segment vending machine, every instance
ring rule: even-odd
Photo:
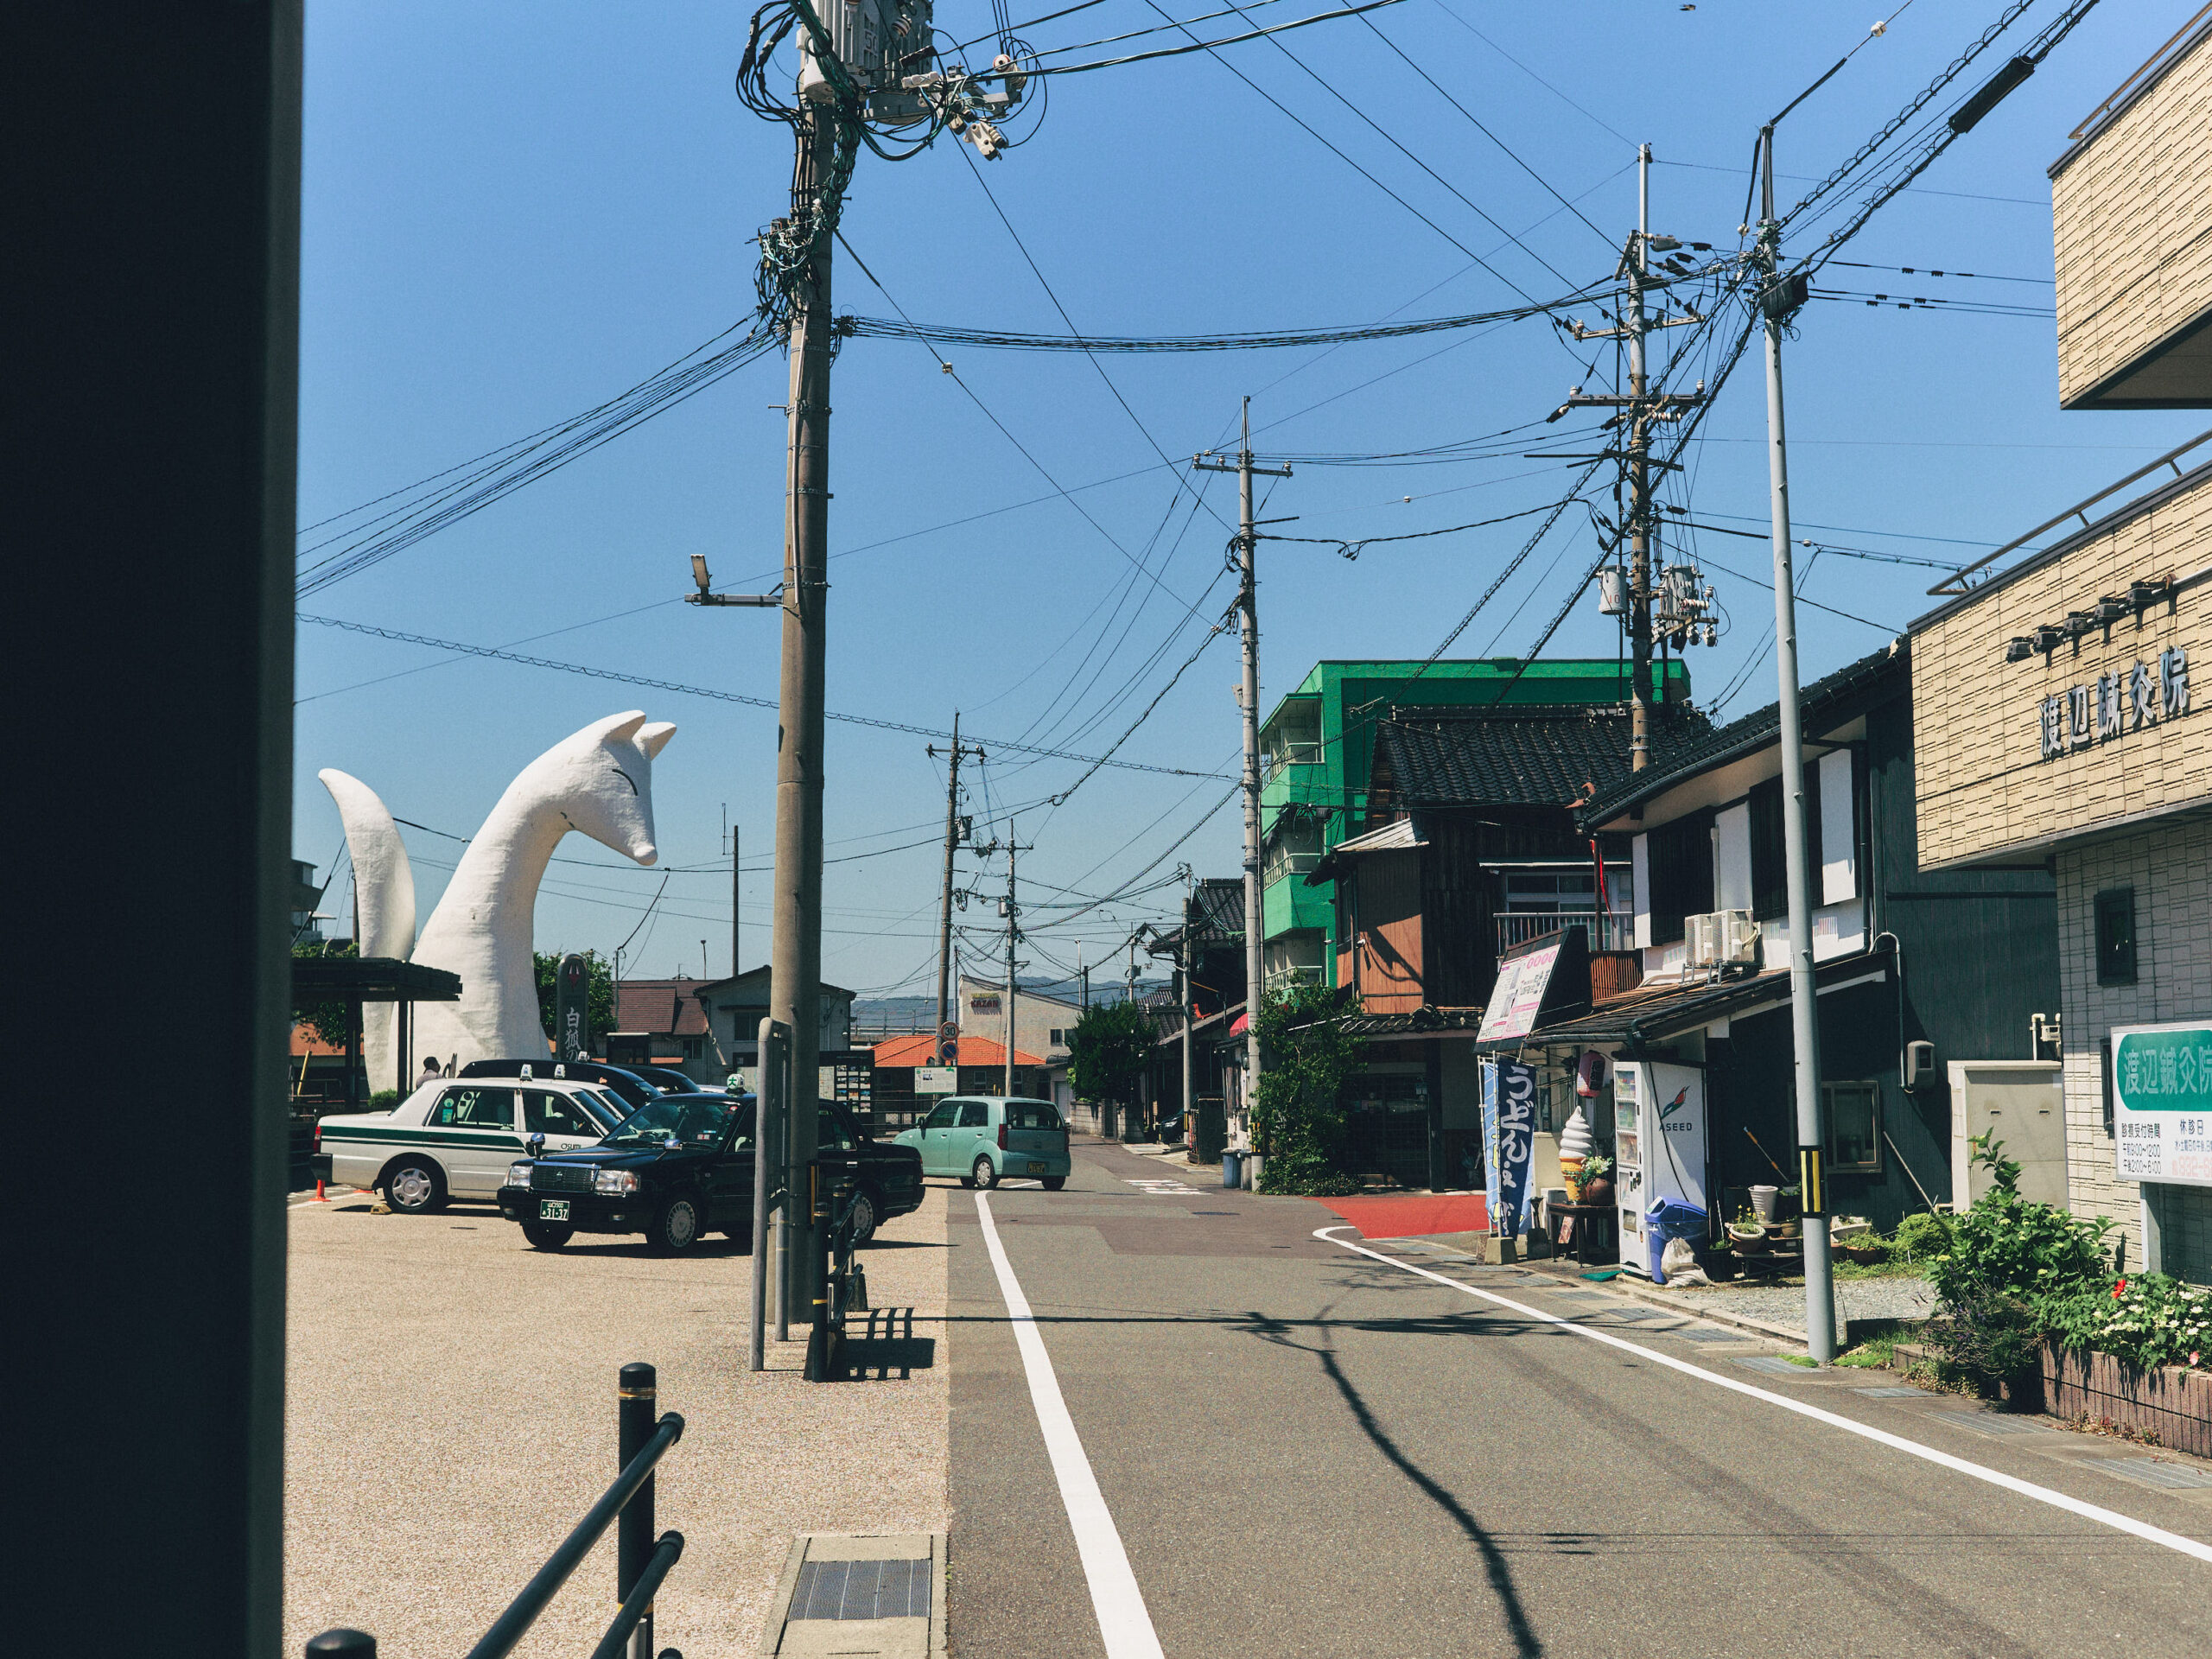
[[[1655,1203],[1672,1199],[1709,1211],[1706,1191],[1707,1144],[1705,1080],[1700,1069],[1656,1062],[1621,1059],[1614,1069],[1616,1187],[1622,1263],[1636,1272],[1651,1274],[1649,1216]]]

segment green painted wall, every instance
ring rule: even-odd
[[[1325,852],[1345,838],[1344,823],[1365,808],[1376,722],[1397,707],[1464,707],[1624,703],[1629,698],[1628,664],[1614,659],[1539,659],[1522,668],[1516,658],[1440,660],[1424,670],[1418,661],[1325,660],[1317,664],[1262,721],[1262,751],[1270,751],[1269,737],[1306,705],[1319,704],[1321,748],[1317,763],[1276,767],[1262,786],[1262,844],[1287,806],[1317,809],[1322,823],[1321,849]],[[1303,930],[1322,930],[1324,978],[1332,984],[1335,953],[1333,884],[1307,887],[1302,872],[1268,883],[1263,890],[1263,930],[1267,939]],[[1678,658],[1663,664],[1665,700],[1687,702],[1691,693],[1688,671]]]

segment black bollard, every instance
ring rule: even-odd
[[[343,1656],[345,1659],[375,1659],[378,1642],[372,1635],[349,1628],[337,1628],[319,1634],[304,1644],[307,1659],[326,1659],[332,1656]]]
[[[657,1414],[657,1369],[650,1363],[630,1363],[620,1369],[618,1391],[619,1436],[618,1469],[627,1469],[655,1432]],[[649,1564],[655,1549],[655,1475],[649,1473],[618,1518],[618,1605],[627,1599]],[[634,1652],[651,1654],[652,1615],[649,1610],[632,1643]]]

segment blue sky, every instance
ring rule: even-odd
[[[1605,277],[1635,214],[1635,143],[1653,144],[1653,228],[1733,247],[1757,126],[1858,41],[1881,10],[1726,0],[1522,5],[1407,0],[1220,54],[1313,132],[1205,54],[1059,79],[1030,141],[989,163],[950,139],[903,164],[862,158],[843,229],[890,300],[839,252],[835,309],[1054,334],[1066,327],[999,210],[1077,328],[1096,335],[1316,327],[1498,308]],[[594,404],[744,318],[753,301],[753,234],[787,202],[789,132],[750,116],[731,90],[748,14],[736,6],[328,3],[308,16],[299,518],[309,524]],[[1506,431],[1549,413],[1592,359],[1541,320],[1479,332],[1291,351],[1098,358],[949,347],[855,339],[836,365],[829,707],[901,722],[1096,753],[1154,697],[1231,597],[1223,569],[1234,483],[1162,465],[1227,438],[1244,394],[1264,453],[1391,454]],[[664,878],[572,836],[538,905],[540,949],[629,948],[636,972],[729,970],[724,808],[745,834],[745,964],[766,960],[774,760],[771,712],[302,626],[295,852],[328,870],[342,836],[316,769],[353,772],[405,819],[466,836],[524,764],[589,719],[632,706],[679,724],[655,779]],[[774,613],[684,607],[690,555],[704,553],[723,587],[768,586],[780,562],[784,364],[772,356],[541,482],[312,598],[316,614],[754,696],[775,695]],[[2062,414],[2050,319],[1815,302],[1786,359],[1799,533],[1914,556],[1958,556],[2004,542],[2193,433],[2191,413]],[[1980,282],[1831,267],[1835,288],[2049,306],[2049,166],[2074,128],[2192,9],[2164,1],[2094,10],[2031,79],[1865,229],[1842,258],[2026,280]],[[933,958],[944,773],[918,736],[831,725],[824,977],[859,989],[925,989]],[[1262,545],[1263,705],[1323,657],[1427,657],[1528,533],[1515,523],[1341,556],[1309,543]],[[1026,897],[1040,906],[1120,887],[1192,831],[1139,887],[1189,860],[1203,875],[1236,873],[1240,828],[1223,782],[1108,770],[1061,806],[1018,815]],[[1567,423],[1450,465],[1300,465],[1268,498],[1288,534],[1381,537],[1522,511],[1564,493],[1559,463],[1522,460]],[[1915,0],[1780,130],[1785,203],[1855,149],[1999,13],[1995,0]],[[1689,658],[1701,700],[1743,679],[1724,716],[1772,701],[1769,596],[1761,543],[1706,536],[1695,548],[1731,620],[1719,646]],[[1930,571],[1823,555],[1806,594],[1881,626],[1800,613],[1808,677],[1870,651],[1926,607]],[[1690,455],[1685,499],[1704,522],[1756,529],[1766,510],[1763,391],[1755,360],[1728,384]],[[1121,751],[1161,767],[1224,770],[1236,749],[1235,638],[1219,636]],[[1567,520],[1459,641],[1454,655],[1520,654],[1596,554],[1592,530]],[[1173,906],[1162,889],[1062,924],[1033,909],[1030,972],[1118,956],[1131,924]],[[1081,767],[998,753],[970,779],[977,823],[1067,787]],[[1034,46],[1072,45],[1159,22],[1146,0],[1108,1],[1027,33]],[[1548,649],[1611,657],[1617,635],[1590,591]],[[409,830],[426,917],[460,843]],[[988,8],[946,0],[938,26],[957,40],[989,29]],[[995,895],[1004,865],[962,859],[963,879]],[[2040,0],[2015,29],[2023,40],[2062,7]],[[1465,108],[1423,84],[1378,30]],[[1264,22],[1325,9],[1281,0]]]

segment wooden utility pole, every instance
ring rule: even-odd
[[[770,1017],[789,1029],[790,1086],[783,1139],[785,1198],[778,1219],[786,1308],[812,1308],[818,1268],[810,1189],[817,1152],[820,991],[829,431],[831,349],[831,237],[817,219],[833,168],[837,120],[834,109],[804,105],[797,122],[790,234],[809,250],[791,281],[787,475],[770,1002]]]

